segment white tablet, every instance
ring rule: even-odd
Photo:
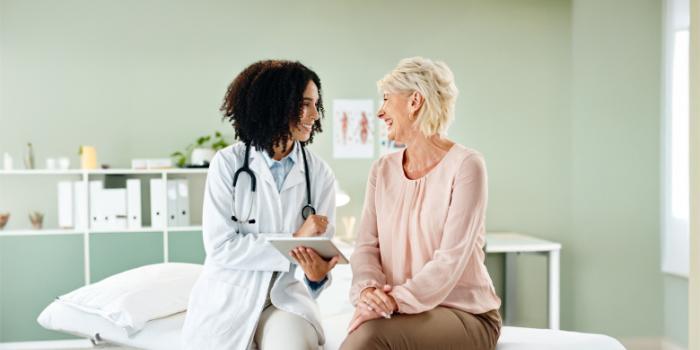
[[[339,260],[338,264],[349,264],[348,260],[332,241],[332,240],[326,237],[301,237],[299,238],[266,238],[270,243],[291,262],[298,263],[289,254],[292,249],[301,246],[314,249],[319,255],[325,259],[330,259],[338,254]]]

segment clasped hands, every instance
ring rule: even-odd
[[[393,287],[389,285],[384,285],[381,289],[373,287],[365,288],[361,293],[355,309],[355,312],[348,328],[348,333],[352,332],[365,322],[373,319],[377,319],[381,317],[390,318],[393,313],[398,310],[398,305],[394,297],[389,294]]]

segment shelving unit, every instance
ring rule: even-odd
[[[84,229],[25,229],[0,231],[0,237],[26,237],[64,235],[83,235],[84,271],[84,283],[87,285],[91,283],[90,272],[90,236],[95,234],[152,233],[163,232],[163,252],[164,262],[169,262],[169,232],[178,232],[201,231],[200,225],[170,227],[166,226],[161,228],[145,227],[133,229],[89,229],[89,215],[85,215]],[[165,181],[169,180],[169,175],[188,175],[195,174],[206,175],[207,168],[195,168],[193,169],[105,169],[83,170],[79,169],[59,170],[48,170],[44,169],[30,170],[0,170],[0,176],[79,176],[86,189],[84,201],[86,205],[86,211],[90,206],[89,183],[91,176],[106,175],[158,175]],[[168,215],[166,206],[164,215]]]

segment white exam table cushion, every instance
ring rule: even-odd
[[[185,316],[185,312],[163,318],[149,321],[143,329],[130,337],[125,330],[96,315],[84,312],[64,304],[59,300],[54,302],[46,308],[39,318],[39,323],[46,328],[68,333],[87,338],[95,339],[98,333],[100,339],[112,344],[147,349],[162,350],[174,350],[181,349],[180,332]],[[625,349],[616,339],[603,335],[573,332],[513,327],[503,327],[497,350],[623,350]],[[326,317],[322,320],[326,334],[327,342],[323,349],[338,349],[345,336],[348,323],[352,315],[347,313]]]

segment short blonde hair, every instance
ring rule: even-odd
[[[454,75],[447,65],[443,62],[420,57],[403,58],[394,69],[377,82],[379,93],[416,92],[421,94],[424,99],[424,103],[416,115],[419,129],[426,136],[437,134],[445,135],[448,128],[454,118],[456,100],[459,92],[454,82]]]

